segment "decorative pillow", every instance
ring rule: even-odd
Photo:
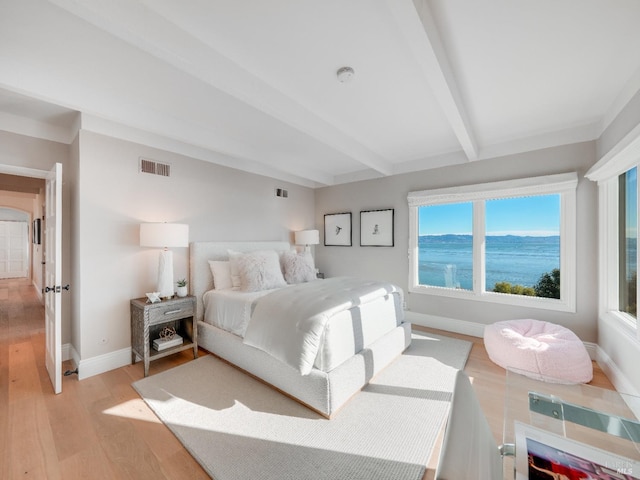
[[[215,261],[209,260],[208,262],[211,270],[214,281],[214,289],[219,290],[232,288],[232,281],[230,265],[230,261]]]
[[[310,252],[301,252],[299,253],[294,250],[283,253],[282,258],[284,273],[284,277],[287,283],[294,284],[311,281],[316,279],[315,267],[313,258]]]
[[[232,284],[232,288],[240,288],[241,284],[240,280],[240,276],[238,266],[238,260],[243,254],[239,252],[232,250],[228,250],[229,259],[230,265],[230,272]]]
[[[274,251],[256,251],[237,256],[236,260],[240,281],[240,289],[248,292],[272,289],[287,286],[280,268],[279,255]]]

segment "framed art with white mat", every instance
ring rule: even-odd
[[[611,480],[625,480],[640,479],[640,462],[636,460],[608,451],[519,422],[515,422],[516,446],[516,480],[547,478],[572,479],[577,478]]]
[[[325,214],[324,219],[324,246],[352,246],[352,224],[351,220],[352,214],[349,212],[347,213]]]
[[[394,247],[394,209],[382,209],[380,210],[360,211],[360,246],[385,246]]]

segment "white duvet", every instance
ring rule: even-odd
[[[244,292],[233,289],[227,289],[225,290],[212,290],[205,293],[203,297],[203,302],[205,309],[204,320],[208,323],[216,326],[241,337],[244,337],[247,326],[250,320],[257,300],[260,298],[273,292],[275,290],[267,290],[256,292]]]
[[[244,334],[244,343],[264,351],[296,369],[304,375],[309,374],[314,365],[329,319],[340,312],[368,303],[378,298],[402,292],[399,288],[389,283],[345,277],[338,277],[319,281],[299,284],[271,292],[259,299],[254,305],[251,319]]]

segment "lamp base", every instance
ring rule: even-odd
[[[173,297],[174,293],[173,280],[173,264],[172,251],[167,249],[160,251],[158,270],[158,281],[157,290],[161,298],[166,299]]]

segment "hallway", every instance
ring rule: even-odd
[[[44,307],[40,302],[30,279],[26,278],[15,278],[11,279],[0,279],[0,344],[4,350],[4,342],[19,343],[33,336],[44,335]]]
[[[36,292],[29,279],[0,280],[0,480],[11,480],[19,478],[71,480],[78,479],[203,479],[208,477],[170,432],[154,416],[130,385],[132,381],[142,377],[142,366],[138,364],[121,368],[79,382],[75,375],[63,378],[63,393],[55,396],[44,364],[45,346],[44,307],[40,303]],[[186,354],[154,362],[154,373],[194,358]],[[64,362],[63,371],[72,368],[71,362]]]

